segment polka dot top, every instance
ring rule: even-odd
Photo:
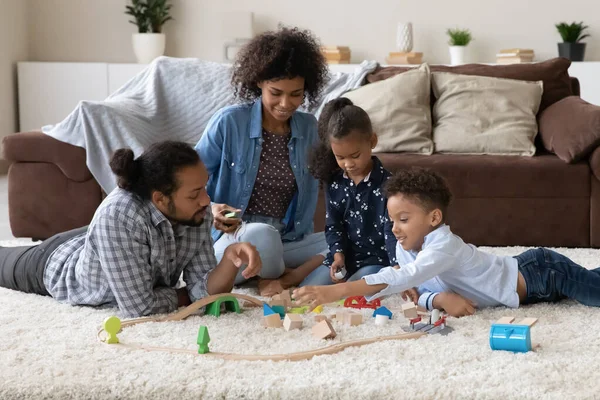
[[[263,129],[263,142],[258,173],[246,213],[251,214],[269,216],[277,218],[284,218],[290,203],[294,195],[297,190],[297,186],[293,172],[290,165],[288,143],[291,137],[291,133],[284,135],[271,133]]]

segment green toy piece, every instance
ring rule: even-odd
[[[224,215],[227,218],[239,218],[239,214],[236,212],[230,212]]]
[[[205,311],[205,315],[212,315],[219,318],[221,311],[221,304],[225,302],[225,307],[226,311],[241,313],[240,307],[238,302],[236,298],[232,296],[224,296],[211,303],[207,305]]]
[[[304,314],[308,311],[309,307],[307,306],[301,306],[303,307],[290,308],[292,309],[288,310],[288,313],[297,314]]]
[[[106,341],[107,344],[118,344],[119,340],[116,334],[121,330],[121,322],[119,318],[115,316],[111,316],[106,319],[103,324],[103,327],[107,334],[108,335]]]
[[[199,345],[198,352],[200,354],[204,354],[209,353],[209,349],[208,344],[210,341],[209,333],[208,332],[208,328],[205,326],[201,325],[199,328],[197,343]]]
[[[271,308],[274,312],[279,314],[281,319],[284,319],[286,313],[285,308],[286,307],[282,306],[274,305],[275,306],[271,306]]]

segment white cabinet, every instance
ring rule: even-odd
[[[107,96],[107,82],[108,78],[106,64],[100,63],[35,63],[23,62],[18,64],[18,86],[20,131],[26,131],[39,129],[44,125],[57,123],[69,115],[81,100],[104,100]]]
[[[43,126],[56,124],[60,122],[72,112],[81,100],[94,101],[102,101],[147,66],[143,64],[73,63],[39,62],[19,62],[18,67],[18,79],[19,131],[37,130]]]

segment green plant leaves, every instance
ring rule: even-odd
[[[555,25],[556,28],[563,40],[563,42],[570,43],[575,43],[580,41],[591,36],[583,31],[589,28],[581,22],[577,23],[573,22],[569,24],[562,22]]]
[[[450,38],[449,45],[454,46],[466,46],[473,40],[471,32],[467,29],[447,29],[446,33]]]
[[[167,2],[170,0],[131,0],[131,5],[127,5],[126,8],[125,14],[133,16],[134,20],[128,21],[138,26],[138,33],[161,33],[162,27],[166,22],[173,19],[170,15],[170,12],[172,5]]]

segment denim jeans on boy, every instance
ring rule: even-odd
[[[545,248],[538,248],[529,250],[515,257],[518,261],[519,270],[523,276],[527,286],[527,299],[520,304],[529,304],[541,302],[554,302],[566,298],[573,299],[584,305],[593,306],[600,306],[600,268],[588,270],[575,263],[565,256]]]
[[[330,278],[330,270],[329,266],[321,265],[309,274],[301,283],[298,287],[309,286],[331,285],[335,283]],[[360,268],[347,279],[347,282],[356,281],[367,275],[378,273],[385,266],[379,265],[368,265]]]

